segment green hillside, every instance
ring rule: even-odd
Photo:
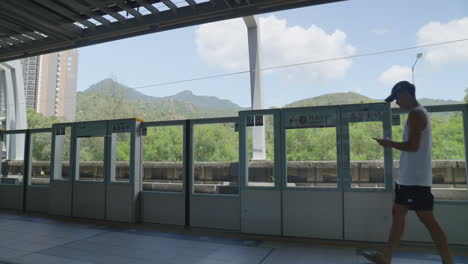
[[[174,95],[165,97],[156,97],[145,95],[136,90],[119,83],[111,79],[105,79],[91,86],[82,93],[85,94],[92,94],[102,96],[106,96],[114,98],[125,98],[126,101],[149,102],[164,101],[164,100],[172,102],[173,101],[187,103],[204,108],[209,108],[231,110],[239,111],[242,108],[229,100],[220,99],[214,96],[201,96],[195,95],[190,91],[184,91]]]
[[[137,117],[149,121],[171,120],[184,119],[202,118],[226,116],[233,116],[237,115],[237,111],[221,109],[208,108],[202,107],[188,103],[176,101],[171,99],[161,99],[157,101],[132,101],[128,100],[124,97],[102,95],[98,95],[91,93],[82,92],[78,93],[77,104],[77,113],[76,117],[77,121],[99,120]]]
[[[304,107],[310,106],[333,105],[347,104],[362,103],[367,103],[380,101],[352,92],[346,93],[332,93],[323,95],[294,102],[290,104],[285,105],[284,107]]]
[[[456,104],[465,103],[462,101],[451,100],[435,99],[426,98],[422,98],[417,100],[421,103],[419,104],[427,106],[430,105],[441,105],[452,104]]]
[[[319,96],[298,101],[286,105],[283,107],[304,107],[311,106],[332,105],[351,104],[362,103],[383,102],[383,99],[373,99],[357,93],[351,92],[346,93],[332,93]],[[417,100],[424,106],[433,105],[456,104],[464,103],[462,101],[450,100],[438,99],[422,98]],[[397,107],[394,101],[392,104],[393,107]]]
[[[88,89],[82,92],[77,93],[77,110],[76,120],[80,121],[112,119],[136,117],[151,121],[203,118],[230,116],[236,116],[240,107],[228,100],[222,100],[215,97],[199,96],[187,91],[168,97],[154,97],[145,95],[137,91],[119,83],[111,79],[106,79],[93,85]]]
[[[172,99],[176,101],[190,103],[199,106],[209,108],[225,109],[229,109],[238,111],[242,108],[229,100],[223,100],[218,98],[214,96],[199,96],[195,95],[190,91],[185,91],[169,97],[165,97],[165,99]]]
[[[174,95],[165,97],[156,97],[145,95],[136,90],[130,88],[111,79],[105,79],[89,87],[86,91],[78,93],[77,120],[90,120],[114,118],[120,118],[132,116],[137,116],[148,119],[165,120],[174,119],[195,118],[229,116],[234,116],[243,108],[229,100],[220,99],[214,96],[201,96],[193,94],[191,91],[184,91]],[[332,93],[301,100],[288,104],[282,107],[299,107],[348,104],[380,102],[384,100],[380,99],[373,99],[363,95],[353,92],[345,93]],[[460,101],[424,98],[419,100],[422,105],[431,105],[452,104],[461,103]],[[392,106],[396,107],[395,102]]]
[[[111,79],[106,79],[92,85],[85,91],[82,93],[93,94],[102,96],[117,97],[123,97],[127,99],[125,100],[132,101],[156,101],[161,99],[159,98],[145,95],[137,91],[119,83]]]

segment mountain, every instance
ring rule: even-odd
[[[112,97],[121,97],[126,98],[127,101],[137,101],[154,102],[164,100],[172,100],[185,103],[188,103],[205,108],[211,108],[228,110],[232,111],[233,110],[238,111],[243,109],[229,100],[220,99],[214,96],[201,96],[195,95],[190,91],[184,91],[172,96],[162,97],[156,97],[145,95],[137,91],[119,83],[111,79],[105,79],[91,86],[82,93],[87,93]]]
[[[146,120],[156,121],[161,120],[169,120],[202,118],[217,117],[236,116],[241,108],[230,101],[206,96],[198,96],[186,91],[172,96],[164,97],[154,97],[145,95],[137,91],[110,79],[106,79],[91,86],[87,90],[77,93],[77,121],[94,120],[113,119],[137,117]]]
[[[82,93],[94,94],[99,95],[105,95],[111,97],[123,97],[130,101],[156,101],[160,99],[160,98],[145,95],[137,91],[119,83],[111,79],[106,79],[92,85],[86,90]]]
[[[366,103],[377,102],[381,100],[373,99],[359,94],[354,92],[349,92],[347,93],[332,93],[319,96],[298,101],[286,105],[283,107],[302,107],[311,106],[332,105],[348,104],[361,103]]]
[[[172,96],[166,97],[164,99],[172,99],[181,102],[185,102],[204,107],[209,108],[228,109],[233,110],[237,110],[237,111],[241,110],[241,107],[233,103],[229,100],[220,99],[214,96],[199,96],[195,95],[190,91],[184,91]]]
[[[383,102],[383,99],[373,99],[357,93],[351,92],[346,93],[332,93],[319,96],[298,101],[286,105],[283,107],[304,107],[309,106],[332,105],[349,104],[362,103]],[[464,102],[461,101],[438,99],[422,98],[418,100],[421,105],[427,106],[430,105],[459,104]],[[392,107],[397,107],[396,103],[392,103]]]
[[[454,104],[459,104],[464,103],[463,101],[449,100],[439,99],[421,98],[422,99],[418,99],[418,100],[420,104],[425,106],[432,105],[437,105]]]

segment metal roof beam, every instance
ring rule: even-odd
[[[46,7],[51,9],[57,12],[59,12],[64,16],[89,28],[95,31],[96,25],[81,17],[80,16],[69,9],[63,7],[50,0],[33,0],[35,1]]]
[[[60,39],[66,39],[68,38],[52,30],[50,30],[44,27],[36,26],[37,23],[26,18],[16,15],[12,14],[12,12],[7,13],[0,9],[0,13],[3,17],[4,18],[14,21],[15,23],[18,22],[28,29],[32,32],[36,31],[45,35],[48,37]]]
[[[136,10],[132,7],[126,4],[125,1],[119,0],[114,0],[114,3],[122,9],[133,15],[136,19],[141,20],[142,14]]]
[[[147,2],[149,1],[143,0],[136,0],[136,1],[152,13],[152,14],[157,15],[161,12],[160,11],[152,5]]]
[[[184,0],[194,9],[196,9],[197,3],[193,0]]]
[[[0,36],[0,39],[4,41],[8,42],[14,45],[20,44],[22,43],[21,41],[8,36]]]
[[[225,5],[229,8],[232,8],[232,3],[231,5],[230,0],[224,0]]]
[[[86,2],[91,5],[93,5],[97,8],[101,10],[103,12],[111,16],[116,19],[122,23],[126,23],[127,21],[127,19],[125,17],[109,8],[108,7],[106,4],[97,0],[83,0]]]
[[[1,9],[0,11],[4,16],[9,17],[13,20],[19,21],[25,24],[39,32],[43,32],[47,35],[55,36],[58,38],[67,39],[71,39],[75,36],[79,36],[79,33],[66,30],[58,25],[56,25],[39,16],[33,11],[31,12],[28,7],[21,4],[17,2],[11,2],[7,0],[2,0],[9,3],[9,8],[7,12]],[[81,30],[82,29],[74,25],[74,26]]]
[[[171,30],[179,28],[235,18],[294,8],[302,7],[341,1],[340,0],[251,0],[250,5],[245,1],[241,1],[241,4],[237,4],[231,0],[232,8],[227,8],[223,0],[210,0],[213,2],[205,2],[197,4],[196,10],[189,6],[180,7],[173,11],[169,10],[160,12],[158,16],[153,16],[147,15],[143,16],[141,21],[134,19],[128,19],[126,24],[116,23],[112,23],[107,27],[101,26],[97,26],[95,31],[89,30],[83,30],[81,36],[70,41],[64,40],[47,38],[41,41],[34,41],[17,46],[10,45],[0,49],[0,62],[8,60],[21,58],[32,56],[74,48],[87,46],[146,34]],[[75,5],[83,5],[81,1],[53,0],[54,1],[64,1],[64,6]],[[99,14],[99,10],[90,11],[92,7],[86,6],[86,10],[95,14]],[[134,8],[138,6],[137,2],[128,2],[128,4]],[[19,23],[24,29],[28,29],[31,25]],[[15,21],[13,14],[13,19],[3,16],[0,19]],[[119,10],[118,6],[114,5],[109,7],[113,10]],[[154,0],[148,0],[150,4]]]
[[[4,52],[3,47],[0,48],[0,62],[5,61],[33,56],[64,50],[64,47],[69,47],[75,43],[71,42],[62,42],[58,44],[55,40],[51,39],[45,39],[40,42],[42,43],[37,43],[33,42],[25,43],[19,47],[11,47],[9,52]]]
[[[6,42],[1,39],[0,40],[0,44],[2,49],[11,49],[11,44]]]
[[[0,23],[1,27],[3,27],[16,32],[20,35],[24,35],[27,37],[29,37],[36,40],[44,39],[45,37],[41,35],[21,27],[16,24],[4,19],[0,18]]]
[[[101,23],[106,26],[108,26],[112,23],[110,21],[106,19],[101,16],[94,13],[87,7],[83,5],[76,1],[62,0],[56,0],[70,7],[76,11],[85,15]]]
[[[53,30],[57,31],[64,35],[73,36],[78,36],[81,34],[82,28],[72,23],[70,23],[71,21],[61,15],[49,10],[43,6],[34,2],[27,0],[2,0],[7,2],[11,5],[16,6],[16,12],[21,15],[25,16],[29,16],[30,20],[36,21],[42,25],[48,27]]]
[[[11,46],[11,44],[5,41],[3,41],[0,37],[0,44],[2,47],[3,48],[7,48]]]
[[[155,15],[158,15],[160,12],[157,8],[152,5],[146,0],[136,0],[136,1],[144,6],[144,7]]]
[[[0,21],[0,33],[11,37],[15,38],[24,42],[28,42],[33,40],[32,39],[28,37],[26,37],[19,33],[15,31],[13,31],[5,27],[3,27],[3,25]]]
[[[172,1],[168,0],[162,0],[160,1],[169,8],[175,13],[177,13],[177,10],[178,8]]]

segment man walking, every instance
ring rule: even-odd
[[[401,151],[401,155],[397,181],[395,187],[395,197],[392,212],[393,219],[388,241],[383,252],[363,252],[363,256],[374,263],[385,264],[391,264],[392,256],[398,246],[404,230],[405,220],[408,210],[414,210],[419,219],[427,228],[438,250],[444,264],[453,264],[453,259],[448,247],[446,235],[437,221],[433,213],[434,198],[431,192],[432,180],[432,168],[431,164],[432,158],[432,148],[431,125],[429,115],[426,109],[417,102],[415,95],[415,86],[407,81],[400,81],[392,89],[391,95],[385,101],[389,103],[396,99],[396,104],[401,108],[408,111],[408,118],[404,130],[403,142],[397,142],[387,139],[376,139],[379,144],[384,147],[391,147]]]

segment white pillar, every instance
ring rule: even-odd
[[[252,110],[257,109],[263,109],[263,90],[260,66],[260,33],[258,19],[254,16],[249,16],[243,18],[247,28],[248,32],[249,61],[250,71],[251,99]],[[254,127],[252,131],[253,149],[253,160],[262,160],[266,159],[265,136],[265,118],[264,121],[264,126]]]
[[[6,130],[27,129],[26,114],[25,93],[24,88],[23,71],[22,66],[19,60],[6,63],[0,63],[0,70],[3,74],[0,74],[0,82],[4,91],[5,98],[4,96],[6,111]],[[10,135],[6,142],[7,160],[23,160],[24,156],[24,148],[25,138],[24,134],[20,134],[16,135]]]
[[[8,63],[10,65],[12,77],[15,102],[15,109],[16,125],[15,129],[27,129],[26,105],[25,94],[23,67],[19,59]]]

